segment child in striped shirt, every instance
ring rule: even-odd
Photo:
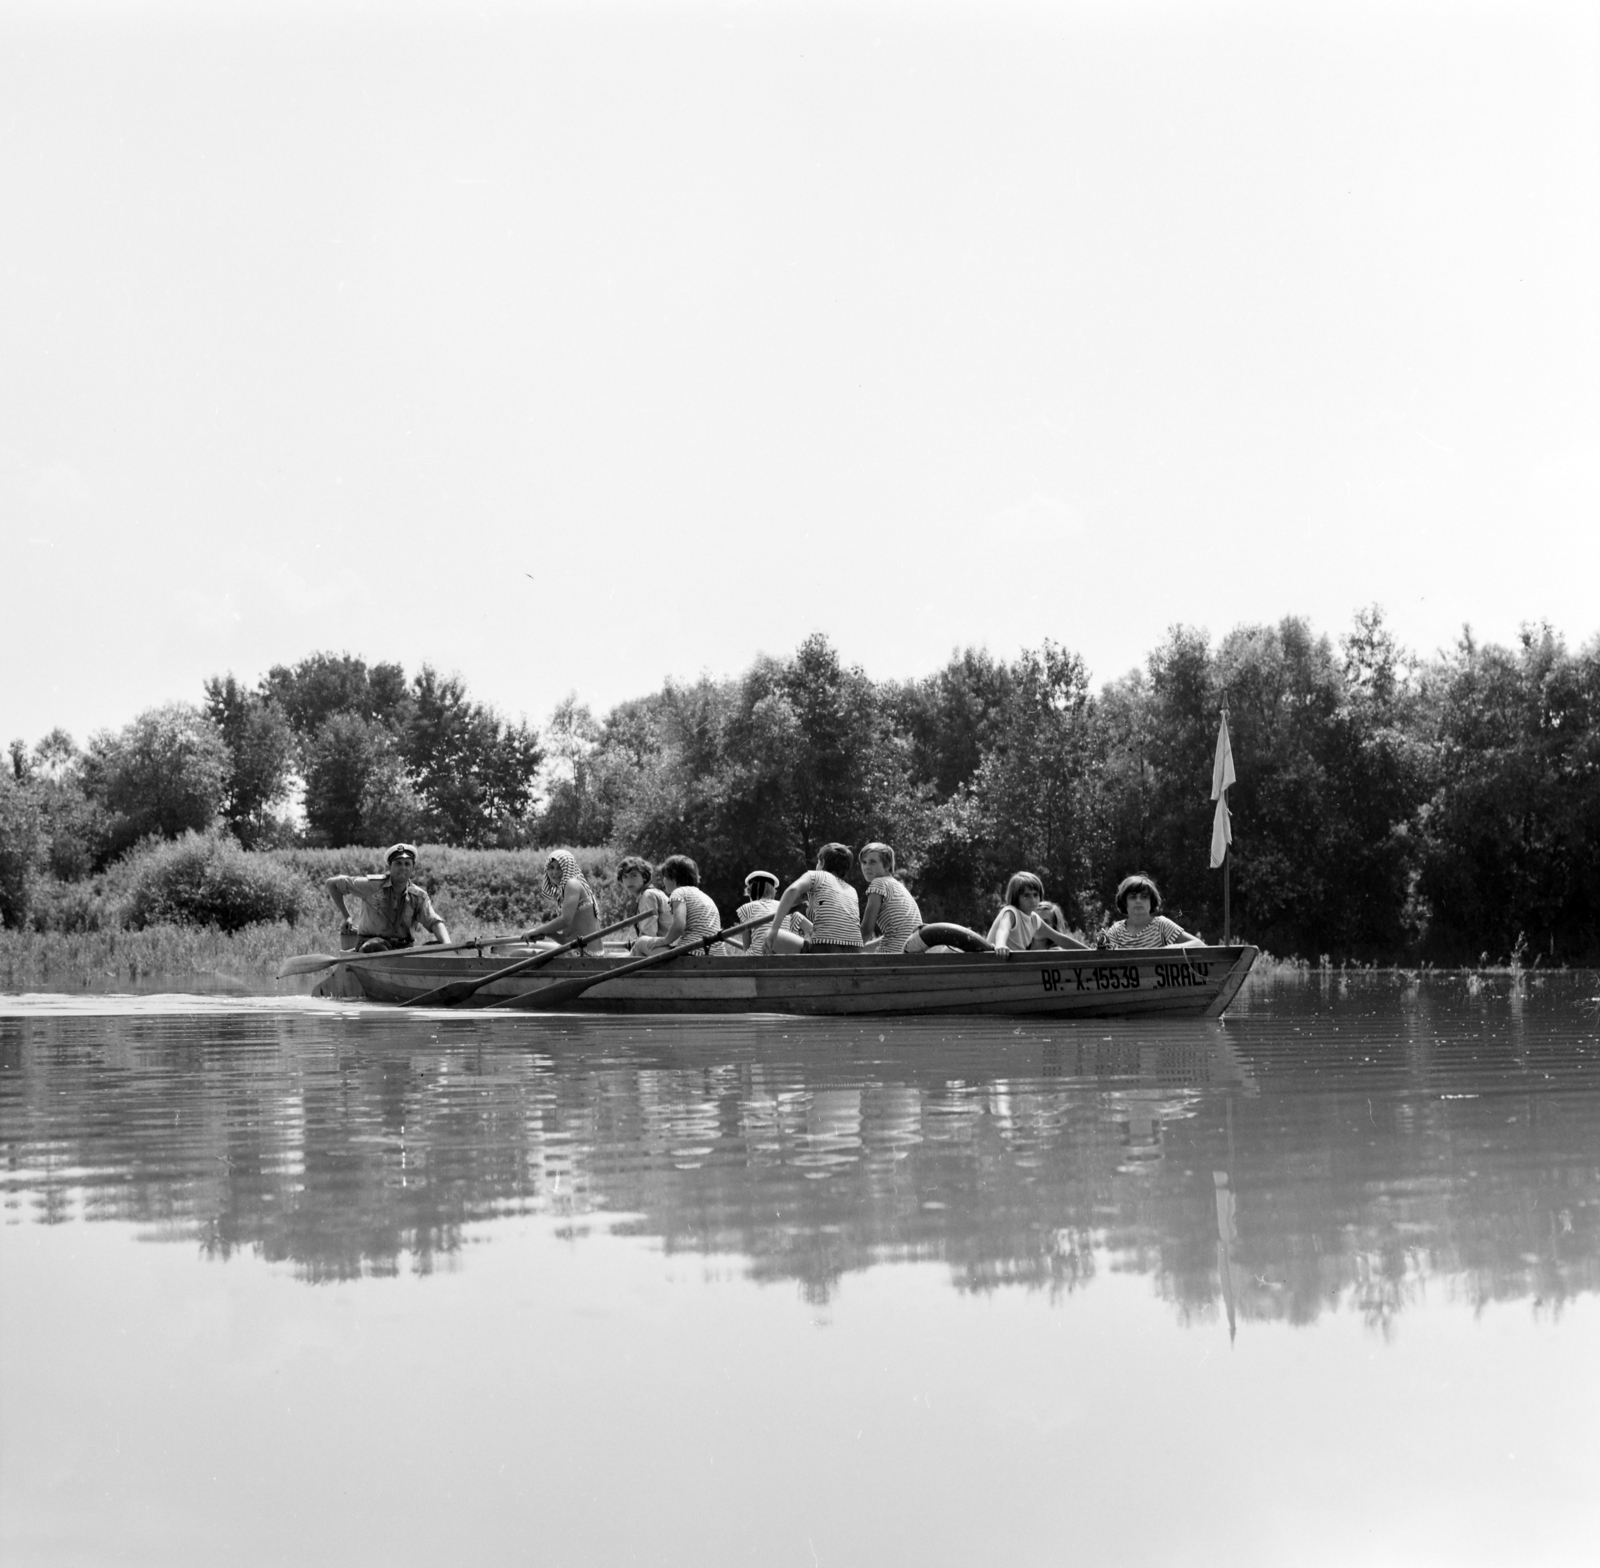
[[[1189,933],[1169,919],[1159,914],[1162,901],[1158,888],[1148,876],[1138,873],[1124,879],[1117,889],[1115,901],[1125,918],[1102,930],[1096,945],[1116,950],[1157,948],[1165,946],[1204,945],[1203,939]]]
[[[905,949],[906,942],[923,924],[921,912],[914,898],[895,874],[895,854],[893,848],[885,843],[875,842],[863,846],[859,856],[863,876],[868,881],[868,896],[861,920],[861,933],[864,942],[881,955],[901,954]]]

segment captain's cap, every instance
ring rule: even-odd
[[[414,861],[417,857],[416,847],[410,843],[400,842],[389,847],[385,853],[384,859],[386,865],[391,864],[400,854],[409,855]]]

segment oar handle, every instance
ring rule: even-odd
[[[369,954],[353,952],[330,955],[309,954],[289,959],[280,969],[277,978],[286,978],[339,964],[366,964],[381,960],[451,952],[498,945],[519,940],[518,934],[479,937],[447,944],[426,943]]]
[[[472,982],[453,981],[399,1004],[408,1007],[426,1005],[445,998],[446,992],[451,1002],[464,1000],[486,985],[539,967],[563,953],[597,941],[605,936],[637,924],[649,915],[637,913],[632,916],[495,971]]]
[[[484,1010],[504,1006],[525,1000],[534,1000],[542,1006],[569,1001],[594,986],[707,949],[733,936],[769,923],[772,919],[772,914],[766,914],[726,927],[715,933],[673,946],[661,952],[628,962],[602,974],[561,980],[526,999],[522,997],[502,998],[488,1004]]]

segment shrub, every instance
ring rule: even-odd
[[[292,869],[267,856],[249,854],[226,835],[189,833],[177,841],[144,847],[129,857],[127,919],[135,928],[161,923],[217,927],[230,932],[263,920],[294,922],[310,909],[310,891]]]
[[[34,883],[27,922],[37,932],[87,933],[120,928],[124,923],[126,898],[109,889],[105,878],[99,877],[73,881],[51,876],[42,876]]]

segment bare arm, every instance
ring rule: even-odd
[[[553,936],[558,940],[566,940],[570,934],[582,901],[582,891],[575,881],[569,881],[564,888],[561,908],[557,915],[534,926],[524,934],[524,940],[536,940],[542,937]]]
[[[340,885],[346,880],[341,876],[328,878],[323,884],[343,922],[348,926],[351,922],[350,912],[345,902],[344,888]]]
[[[1090,944],[1079,940],[1065,933],[1059,932],[1048,924],[1041,924],[1035,936],[1035,946],[1040,940],[1061,948],[1083,950],[1092,950]]]
[[[780,899],[769,928],[772,934],[769,940],[769,951],[778,952],[777,939],[789,915],[794,912],[810,888],[810,872],[796,879],[784,892]]]
[[[870,943],[876,935],[878,918],[882,903],[881,895],[874,892],[869,894],[861,919],[860,926],[863,943]]]

